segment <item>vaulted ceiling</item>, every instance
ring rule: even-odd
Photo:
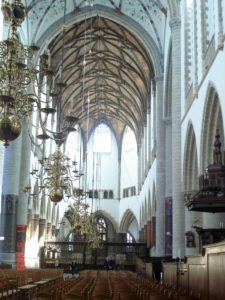
[[[117,18],[127,20],[127,16],[143,28],[143,34],[147,30],[158,52],[162,53],[163,35],[167,11],[162,1],[142,0],[76,0],[48,0],[28,1],[29,41],[43,43],[51,54],[51,64],[56,76],[56,81],[61,77],[66,84],[61,94],[55,95],[55,101],[61,101],[64,114],[77,116],[85,137],[94,125],[102,121],[106,122],[114,131],[120,141],[125,126],[130,126],[134,131],[136,136],[140,136],[145,122],[151,88],[151,81],[154,77],[154,63],[151,58],[144,42],[127,27],[122,25],[110,16],[116,14]],[[47,33],[50,29],[53,33],[50,39],[46,41],[41,33]],[[97,13],[105,9],[109,17]],[[60,28],[56,33],[54,23]],[[83,18],[78,17],[84,12]],[[62,24],[66,24],[63,29]]]
[[[66,86],[63,91],[62,100],[62,105],[63,109],[67,115],[71,114],[79,118],[81,127],[85,131],[96,123],[104,121],[111,126],[118,134],[122,133],[125,126],[128,125],[137,133],[142,125],[146,115],[148,98],[150,91],[150,85],[153,74],[152,64],[144,48],[130,32],[121,26],[107,19],[99,17],[94,17],[78,23],[66,29],[64,33],[59,34],[49,45],[52,66],[56,73],[60,74],[60,67],[62,70],[62,78]]]

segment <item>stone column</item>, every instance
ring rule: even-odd
[[[142,185],[144,184],[145,178],[145,138],[144,127],[142,130],[142,137],[141,141],[142,147],[142,162],[141,160],[142,166]]]
[[[119,152],[118,155],[118,184],[117,199],[119,200],[121,199],[121,195],[123,195],[123,191],[121,191],[121,149],[117,152]]]
[[[157,144],[156,151],[156,238],[157,236],[156,243],[156,249],[155,256],[164,256],[165,252],[165,126],[163,118],[163,76],[158,76],[160,77],[155,78],[156,84],[156,135],[157,141],[156,146]]]
[[[3,145],[0,145],[0,170],[3,170],[4,154],[5,148]],[[0,182],[3,182],[3,172],[0,172]],[[0,196],[2,193],[2,185],[0,185]],[[1,212],[1,203],[0,205],[0,214]],[[1,229],[1,224],[0,226],[0,231]]]
[[[206,46],[207,37],[206,26],[206,2],[205,0],[201,0],[201,31],[201,36],[202,52],[202,58],[204,58],[206,51],[207,47]],[[202,59],[203,65],[203,73],[205,73],[204,63],[204,59]]]
[[[148,158],[147,154],[148,148],[147,149],[148,143],[147,145],[148,139],[147,123],[147,118],[145,123],[144,130],[144,174],[145,178],[143,179],[145,179],[148,173]]]
[[[19,255],[24,257],[25,260],[25,246],[26,238],[27,216],[28,196],[24,191],[24,187],[28,185],[29,183],[30,158],[31,148],[31,143],[28,132],[26,128],[26,124],[24,122],[23,126],[24,130],[22,132],[22,142],[20,170],[19,194],[18,210],[17,217],[17,227],[19,228],[23,228],[23,235],[22,233],[18,233],[16,239],[17,244],[17,256]],[[16,262],[17,268],[18,271],[21,268],[19,259],[18,258]],[[23,245],[25,245],[22,247],[18,247],[18,246]]]
[[[165,147],[166,151],[165,156],[165,255],[167,256],[171,256],[172,254],[172,160],[172,140],[171,142],[172,136],[172,126],[171,117],[166,120],[165,121]]]
[[[38,242],[39,230],[39,214],[34,214],[33,219],[33,236],[35,236],[35,238]]]
[[[44,239],[45,238],[46,228],[46,219],[40,218],[39,221],[39,232],[38,237],[39,241],[40,239]]]
[[[147,126],[148,141],[147,148],[147,157],[148,159],[147,164],[148,170],[150,169],[152,157],[151,156],[151,115],[150,108],[148,109],[147,118],[148,119]]]
[[[47,225],[47,239],[50,240],[52,236],[51,237],[52,231],[52,226],[51,222],[48,222]]]
[[[180,39],[181,23],[179,18],[175,18],[170,21],[171,32],[172,38],[172,178],[173,222],[173,257],[175,258],[179,256],[183,257],[184,253],[184,243],[185,239],[184,232],[184,201],[182,197],[181,190],[181,124],[180,126],[181,118],[181,37]]]
[[[32,210],[30,209],[28,209],[27,214],[27,221],[26,236],[26,241],[29,241],[32,235]]]
[[[197,8],[196,0],[194,0],[194,4],[193,2],[194,8],[194,95],[197,99],[198,95],[198,50],[199,52],[198,45],[198,39],[199,35],[198,28]]]
[[[139,231],[139,240],[137,241],[141,242],[141,228]]]
[[[19,200],[17,219],[17,224],[20,225],[27,225],[27,213],[28,199],[28,195],[23,191],[24,187],[28,185],[29,183],[29,177],[30,163],[31,143],[28,133],[26,129],[23,129],[22,136],[22,146],[21,157],[20,172],[20,176],[19,185],[20,183],[19,190]],[[24,124],[24,128],[25,128],[26,124]]]
[[[151,221],[148,221],[147,224],[147,248],[150,248],[151,246]]]
[[[157,140],[156,131],[156,117],[157,119],[156,112],[156,88],[154,83],[152,83],[152,97],[151,104],[153,114],[152,127],[152,159],[152,163],[156,156],[156,138]]]
[[[52,233],[51,233],[53,240],[55,237],[55,233],[56,229],[55,225],[52,225]]]
[[[139,144],[138,144],[137,148],[138,147],[137,151],[138,155],[138,193],[140,192],[141,188],[141,179],[142,181],[141,176],[141,149]]]
[[[138,167],[140,170],[140,188],[139,190],[141,191],[143,184],[143,151],[142,136],[140,139],[139,150],[139,154],[138,159],[139,157],[139,167]]]
[[[168,197],[172,197],[172,163],[171,158],[172,160],[172,125],[171,118],[165,121],[165,147],[166,151],[165,156],[165,196]]]
[[[1,235],[5,239],[0,241],[0,260],[15,266],[16,260],[16,235],[17,213],[19,194],[20,171],[21,153],[21,146],[22,140],[20,135],[15,141],[11,142],[9,146],[5,150],[4,156],[3,175],[2,195],[1,204],[2,209],[1,214]]]
[[[16,263],[17,267],[17,270],[23,270],[25,262],[25,248],[26,236],[27,216],[28,198],[28,194],[24,192],[24,187],[29,184],[29,177],[31,149],[31,143],[25,122],[24,121],[22,134],[21,157],[20,171],[19,192],[18,210],[17,217],[17,228],[23,228],[23,234],[20,230],[16,236],[17,252],[17,259]],[[20,261],[19,256],[23,257],[24,261],[22,266]]]
[[[141,242],[144,242],[144,227],[142,227],[141,232]]]
[[[222,0],[217,0],[217,4],[218,20],[218,27],[217,48],[219,49],[223,49],[223,42],[224,44],[223,37],[223,11]]]
[[[147,224],[145,224],[144,227],[144,242],[147,243]]]
[[[57,238],[59,235],[60,230],[59,229],[55,229],[55,237]]]

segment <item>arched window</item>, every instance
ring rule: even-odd
[[[127,152],[134,150],[136,147],[136,140],[134,132],[128,127],[126,127],[124,137],[124,151]]]
[[[135,241],[134,237],[132,236],[130,232],[127,232],[126,237],[126,242],[130,244],[133,244]],[[132,245],[128,245],[127,247],[126,245],[126,251],[129,252],[133,252],[133,246]]]
[[[97,230],[99,233],[101,240],[102,241],[106,241],[107,239],[107,226],[105,220],[103,218],[99,218],[97,221]]]
[[[93,191],[91,189],[89,192],[89,198],[91,198],[92,200],[93,196]]]
[[[111,189],[109,192],[109,198],[112,199],[113,199],[113,191]]]
[[[133,243],[134,241],[134,239],[132,235],[128,232],[127,233],[127,239],[126,237],[127,243]]]
[[[94,138],[93,143],[94,141],[93,148],[94,152],[107,153],[111,152],[111,132],[110,128],[106,125],[105,124],[102,124],[98,125],[94,132]]]
[[[103,196],[104,199],[108,199],[108,192],[109,191],[105,190]],[[109,196],[109,198],[110,198],[110,197]]]
[[[74,242],[74,234],[72,233],[70,233],[68,237],[68,241],[70,242]],[[74,249],[73,245],[71,244],[69,244],[68,250],[71,251],[75,250]]]
[[[94,198],[97,199],[98,199],[98,191],[96,189],[94,192]]]

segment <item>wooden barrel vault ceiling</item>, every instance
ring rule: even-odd
[[[64,114],[74,115],[79,118],[79,123],[84,135],[94,127],[98,123],[103,121],[113,129],[118,139],[120,140],[125,127],[128,126],[134,130],[136,136],[140,136],[142,128],[146,118],[147,105],[150,93],[150,84],[153,77],[153,69],[152,64],[145,48],[135,36],[125,28],[111,20],[97,16],[84,19],[80,22],[67,27],[52,40],[48,46],[51,56],[52,69],[60,76],[60,65],[62,70],[62,78],[66,85],[60,98],[55,100],[62,101],[62,107]]]

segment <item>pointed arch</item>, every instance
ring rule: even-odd
[[[213,163],[213,152],[216,130],[219,129],[222,147],[223,149],[224,141],[224,132],[222,115],[220,102],[218,94],[213,84],[210,83],[208,88],[205,105],[204,110],[202,126],[201,145],[201,152],[200,171],[202,172],[209,164]]]
[[[187,191],[196,190],[198,187],[198,159],[197,154],[196,139],[194,130],[193,126],[191,122],[189,122],[187,130],[186,137],[184,153],[183,173],[184,179],[183,177],[184,186],[184,190]]]
[[[136,221],[138,225],[138,223],[136,218],[132,211],[129,209],[127,209],[124,214],[121,220],[120,225],[120,232],[128,232],[129,226],[135,221]]]
[[[92,135],[94,134],[96,129],[103,124],[104,125],[108,127],[110,131],[113,135],[115,138],[117,145],[118,149],[119,147],[119,143],[120,145],[118,137],[112,125],[106,120],[98,120],[100,121],[96,121],[96,123],[90,128],[88,138],[89,136],[89,140],[87,142],[90,140],[91,136]]]
[[[118,227],[114,219],[111,215],[106,212],[102,210],[99,210],[94,213],[94,217],[97,228],[98,233],[99,232],[102,241],[114,241],[116,238],[118,230],[117,231]]]
[[[138,161],[137,144],[137,140],[134,132],[130,127],[126,126],[124,131],[123,131],[121,147],[121,191],[123,196],[125,191],[129,192],[128,193],[128,196],[132,196],[132,190],[137,190],[138,174]]]
[[[119,228],[118,224],[114,218],[107,212],[102,210],[98,210],[94,213],[94,217],[102,217],[110,221],[115,231],[118,232]]]

